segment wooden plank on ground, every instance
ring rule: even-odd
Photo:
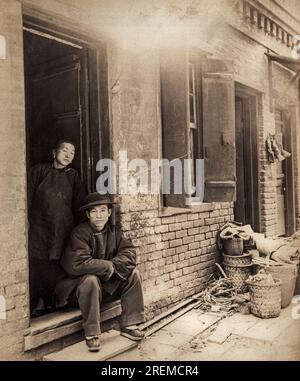
[[[32,349],[37,348],[43,345],[54,341],[63,337],[65,337],[81,330],[82,328],[82,324],[81,319],[80,321],[69,323],[68,325],[55,328],[51,330],[47,330],[36,335],[31,335],[25,336],[25,346],[24,350],[27,351]]]
[[[55,320],[56,324],[53,319],[52,323],[50,322],[49,326],[54,328],[48,328],[45,321],[42,321],[40,325],[36,322],[32,333],[25,336],[25,351],[27,351],[36,348],[53,341],[72,334],[81,330],[82,330],[82,321],[80,311],[76,310],[66,316],[64,321],[60,318]],[[120,315],[121,313],[121,307],[120,303],[113,303],[110,308],[101,311],[101,323]]]
[[[36,335],[47,330],[54,329],[63,325],[69,324],[75,321],[81,320],[81,313],[79,309],[73,309],[75,310],[60,312],[56,312],[36,318],[32,319],[30,326],[30,335]]]
[[[50,330],[66,324],[71,323],[75,321],[81,320],[81,313],[79,309],[74,309],[67,311],[59,311],[36,318],[31,320],[29,335],[35,335],[46,330]],[[104,304],[101,307],[102,316],[101,314],[101,321],[107,320],[111,318],[111,313],[113,314],[119,310],[120,305],[120,301],[115,301],[115,302]]]
[[[99,352],[95,352],[93,353],[88,351],[85,341],[80,342],[48,355],[43,358],[44,361],[102,361],[107,360],[113,357],[137,346],[138,343],[121,336],[119,332],[115,330],[111,330],[101,335],[101,348]]]

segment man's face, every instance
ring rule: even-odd
[[[54,156],[54,164],[56,168],[64,168],[68,165],[71,164],[74,158],[75,154],[75,147],[70,143],[62,143],[59,148],[55,151],[53,152]]]
[[[109,210],[107,205],[101,205],[91,208],[88,212],[87,210],[87,215],[90,221],[90,223],[94,225],[98,231],[101,231],[105,226],[111,214],[111,210],[110,209]]]

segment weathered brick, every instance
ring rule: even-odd
[[[203,220],[207,218],[209,218],[209,212],[203,212],[199,214],[199,218]]]
[[[167,257],[165,261],[165,264],[168,265],[172,264],[173,260],[172,262],[172,257]]]
[[[165,258],[161,258],[163,259],[160,259],[148,262],[147,265],[147,271],[153,269],[159,268],[161,272],[161,275],[165,273],[164,272],[163,267],[164,267],[166,263]]]
[[[201,241],[205,239],[205,235],[203,234],[198,234],[194,236],[196,242],[197,241]],[[212,234],[210,233],[205,233],[208,234]]]
[[[186,229],[191,228],[195,225],[193,224],[197,221],[186,221],[188,222],[183,222],[182,225],[182,229]]]
[[[183,240],[183,244],[187,244],[191,243],[195,241],[195,237],[198,237],[196,236],[187,236],[189,237],[184,237]]]
[[[175,254],[176,253],[176,249],[174,248],[169,249],[163,250],[163,257],[169,257]]]
[[[193,266],[189,266],[184,268],[183,269],[183,275],[186,275],[194,272],[195,270]]]
[[[188,245],[181,245],[183,246],[176,247],[176,254],[185,253],[188,249]]]
[[[195,235],[199,233],[199,228],[190,228],[192,229],[188,229],[188,235]]]
[[[175,221],[178,222],[183,222],[187,221],[187,215],[185,214],[181,214],[183,215],[179,215],[175,217]]]
[[[188,266],[189,264],[189,260],[182,260],[177,263],[177,267],[175,268],[179,269],[182,269]]]
[[[10,285],[5,287],[5,297],[9,297],[18,295],[22,295],[26,293],[28,289],[28,287],[27,282],[23,282],[18,284]]]
[[[149,261],[152,261],[157,260],[162,258],[162,251],[154,251],[156,252],[149,253],[148,258]]]
[[[199,214],[197,213],[189,215],[188,216],[188,220],[190,221],[197,220],[199,218]]]
[[[176,271],[176,264],[172,263],[174,264],[172,264],[165,266],[165,273],[168,273]]]
[[[210,212],[210,218],[215,217],[221,216],[220,215],[220,211],[219,210],[215,210],[212,212]]]
[[[210,231],[213,232],[219,230],[219,225],[218,224],[214,224],[210,226]]]
[[[187,230],[179,230],[181,231],[177,231],[176,234],[176,238],[181,238],[186,237],[188,233],[187,234]]]
[[[208,239],[209,240],[204,240],[200,242],[200,247],[202,248],[208,246],[210,244],[210,240]]]
[[[169,225],[162,225],[158,226],[155,226],[155,233],[165,233],[169,231]]]
[[[210,230],[209,226],[203,226],[202,228],[201,226],[199,232],[202,233],[210,232],[208,231]]]
[[[170,224],[175,222],[175,217],[163,217],[161,221],[162,224]]]
[[[196,257],[191,258],[190,257],[189,262],[191,266],[194,265],[199,264],[200,262],[200,256],[198,256]]]
[[[169,242],[170,241],[167,241],[163,242],[159,242],[155,244],[157,252],[159,250],[161,250],[168,249],[170,245]]]
[[[158,268],[156,269],[154,269],[150,270],[150,277],[153,278],[159,277],[163,272],[163,270]]]
[[[193,227],[199,227],[204,226],[205,222],[203,218],[202,219],[194,220],[193,223]]]
[[[173,223],[175,224],[170,224],[169,226],[169,230],[170,232],[175,231],[181,230],[182,226],[181,223]]]
[[[171,240],[175,239],[176,235],[175,236],[175,232],[168,232],[170,233],[165,233],[161,235],[162,239],[162,241]]]
[[[177,240],[170,241],[170,248],[175,247],[182,245],[182,239],[175,239]]]
[[[188,249],[190,250],[194,250],[199,248],[200,247],[200,243],[198,242],[193,242],[195,243],[191,243],[188,245]]]
[[[178,269],[180,270],[177,270],[173,272],[170,273],[170,277],[171,279],[178,278],[182,276],[182,269]]]

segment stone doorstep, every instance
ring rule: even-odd
[[[102,334],[101,335],[101,350],[96,353],[91,353],[88,351],[84,340],[43,357],[43,361],[102,361],[110,359],[129,350],[137,347],[139,343],[130,340],[120,335],[119,331],[111,330]],[[191,321],[190,316],[191,314],[194,319],[197,314],[199,317],[198,323],[202,323],[203,325],[197,329],[197,335],[214,325],[224,318],[223,314],[207,313],[198,315],[196,311],[190,311],[186,314],[185,314],[174,321],[167,324],[161,331],[164,335],[168,333],[167,327],[170,327],[170,331],[177,332],[178,328],[176,324],[177,322],[181,326],[190,327]],[[155,338],[161,336],[157,333],[153,335],[154,342],[158,341],[155,345],[161,346],[160,338]],[[184,342],[189,341],[193,336],[186,335]],[[145,341],[140,342],[141,348],[148,344]],[[168,347],[170,346],[169,339],[168,342]]]
[[[101,335],[101,347],[99,352],[89,352],[85,343],[85,340],[67,347],[59,351],[50,354],[43,357],[43,361],[104,361],[109,359],[137,346],[138,342],[133,341],[124,337],[120,335],[119,331],[111,330],[102,334]]]
[[[32,319],[31,324],[25,335],[25,346],[24,350],[28,351],[62,338],[82,330],[82,317],[79,309],[74,309],[69,311],[59,311],[36,318]],[[103,322],[115,318],[121,314],[121,308],[120,301],[116,301],[108,304],[104,304],[101,309],[101,322]]]

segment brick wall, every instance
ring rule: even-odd
[[[22,352],[23,344],[23,331],[28,325],[28,282],[26,239],[26,200],[25,196],[26,192],[25,183],[26,179],[25,164],[25,148],[23,66],[21,6],[18,1],[10,0],[0,0],[0,16],[1,34],[6,38],[7,48],[7,60],[0,60],[0,89],[1,131],[0,160],[2,164],[0,168],[0,200],[1,204],[0,227],[0,240],[1,244],[0,257],[0,294],[6,298],[6,320],[0,320],[0,347],[1,359],[11,358],[17,353]]]
[[[233,219],[233,203],[220,203],[207,204],[189,211],[185,209],[179,214],[164,216],[163,212],[159,213],[157,208],[158,204],[157,196],[140,196],[136,198],[128,196],[122,196],[122,202],[121,217],[124,234],[130,237],[137,249],[138,257],[138,267],[142,275],[144,292],[148,318],[161,313],[179,301],[202,290],[206,282],[215,270],[215,263],[220,258],[216,248],[216,236],[219,229],[224,223]]]

